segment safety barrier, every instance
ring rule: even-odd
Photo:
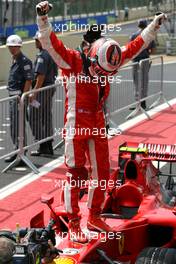
[[[56,148],[63,144],[62,135],[62,131],[64,124],[64,106],[65,96],[62,82],[58,82],[57,84],[24,93],[20,99],[18,96],[0,100],[0,121],[2,125],[4,119],[9,116],[7,113],[10,102],[15,99],[16,105],[19,99],[18,105],[19,123],[14,121],[16,130],[19,124],[19,140],[17,149],[13,151],[13,144],[9,140],[9,136],[10,132],[9,128],[4,140],[5,149],[0,148],[1,154],[1,159],[9,155],[18,154],[17,159],[2,171],[4,172],[13,167],[20,158],[36,173],[39,171],[25,154],[25,151],[32,149],[44,142],[52,140],[54,143]],[[118,74],[110,80],[111,90],[109,100],[110,111],[113,124],[117,126],[116,122],[112,119],[116,116],[116,114],[125,110],[132,106],[136,107],[135,111],[130,114],[127,118],[130,118],[141,112],[145,113],[149,119],[150,118],[149,114],[141,107],[141,103],[143,100],[147,100],[147,104],[152,103],[151,107],[164,101],[167,102],[163,94],[163,57],[157,57],[156,58],[144,60],[139,63],[133,63],[121,68]],[[147,96],[142,98],[139,88],[141,84],[141,74],[146,61],[150,65],[149,78],[149,88]],[[137,75],[139,79],[138,83],[139,87],[135,95],[136,87],[133,78],[133,70],[137,70]],[[32,94],[35,98],[35,100],[30,99]],[[157,97],[157,100],[151,101]]]
[[[129,119],[135,116],[139,113],[144,113],[150,120],[150,117],[146,110],[141,106],[141,102],[146,101],[147,105],[151,105],[146,109],[150,109],[155,106],[163,102],[167,102],[169,106],[170,106],[164,96],[163,91],[163,56],[157,56],[157,57],[141,60],[140,63],[132,63],[126,66],[122,67],[118,73],[119,80],[118,84],[115,82],[111,84],[111,89],[109,102],[112,122],[114,123],[114,119],[116,115],[122,111],[126,110],[130,108],[134,107],[134,111],[127,115],[126,119]],[[136,73],[135,77],[138,80],[134,80],[134,71]],[[148,70],[148,76],[147,72]]]
[[[62,141],[62,129],[64,125],[64,91],[60,84],[55,85],[49,86],[39,89],[33,91],[32,93],[28,92],[23,95],[21,99],[21,107],[23,107],[24,116],[28,122],[27,137],[27,141],[24,147],[24,151],[34,146],[47,141],[55,139],[57,145],[59,143]],[[30,95],[33,95],[37,98],[31,102]]]
[[[113,81],[114,82],[110,83],[111,88],[110,91],[110,99],[109,99],[111,107],[110,108],[111,115],[114,115],[116,112],[121,111],[125,108],[133,105],[137,103],[136,102],[134,95],[134,84],[132,78],[132,68],[133,66],[137,66],[140,64],[136,63],[132,63],[134,64],[128,64],[130,65],[124,67],[119,70],[118,75],[114,76]]]
[[[128,116],[127,115],[127,119],[131,118],[140,112],[142,112],[146,114],[150,120],[150,116],[142,106],[142,102],[146,101],[149,106],[148,109],[150,109],[164,102],[165,102],[170,106],[168,102],[164,96],[163,89],[163,78],[164,74],[163,69],[163,58],[162,56],[158,56],[156,57],[147,59],[140,61],[139,66],[139,84],[138,90],[140,91],[138,100],[137,101],[136,109]]]
[[[35,90],[24,93],[21,98],[18,105],[19,113],[19,124],[18,151],[14,152],[9,150],[8,155],[18,154],[17,158],[2,171],[5,172],[15,165],[19,160],[21,160],[36,173],[40,172],[36,167],[25,154],[26,150],[32,149],[41,144],[50,140],[55,142],[54,149],[58,147],[63,144],[62,133],[62,129],[64,125],[64,90],[60,83]],[[34,96],[36,100],[32,100],[32,96]]]
[[[5,98],[0,100],[0,159],[3,159],[9,156],[9,154],[13,155],[19,153],[19,148],[14,148],[16,147],[19,134],[18,126],[19,124],[19,113],[18,104],[20,100],[20,96],[10,96],[12,97]],[[13,141],[13,142],[9,140],[10,135],[12,137]],[[13,127],[9,124],[13,124]]]

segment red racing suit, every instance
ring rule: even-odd
[[[87,169],[85,168],[86,158],[85,152],[89,147],[90,158],[92,169],[92,180],[89,184],[88,207],[92,213],[100,213],[103,205],[105,194],[105,183],[108,184],[110,169],[108,145],[108,141],[105,132],[105,120],[102,108],[104,102],[108,96],[110,87],[109,82],[104,88],[103,94],[99,83],[94,82],[84,74],[83,69],[84,67],[82,58],[79,51],[66,48],[51,29],[40,30],[40,24],[39,27],[41,35],[40,41],[42,42],[42,47],[48,50],[48,51],[62,71],[62,75],[66,78],[65,91],[66,95],[65,104],[65,163],[68,169],[67,174],[67,178],[68,180],[65,186],[64,194],[66,210],[70,219],[78,217],[79,208],[78,201],[80,187],[84,185],[88,175]],[[131,59],[144,48],[145,44],[142,37],[138,36],[135,40],[127,44],[126,46],[122,48],[122,58],[120,66]],[[85,77],[83,82],[81,75]]]

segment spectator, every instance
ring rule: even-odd
[[[150,61],[148,60],[144,62],[143,62],[141,66],[141,78],[139,81],[139,74],[138,76],[139,70],[139,65],[137,64],[133,66],[133,78],[135,87],[135,91],[134,91],[136,102],[139,98],[141,99],[147,97],[148,93],[149,72],[150,68]],[[156,46],[156,44],[154,40],[148,45],[149,46],[145,49],[133,59],[133,62],[139,62],[144,59],[146,59],[150,57],[150,54],[153,54],[155,50]],[[138,26],[140,30],[131,35],[130,41],[134,40],[137,36],[141,34],[141,33],[147,26],[147,21],[146,19],[142,19],[138,21]],[[146,102],[144,99],[141,103],[141,107],[144,109],[146,109]],[[134,110],[135,108],[136,107],[131,107],[130,110]]]
[[[13,262],[13,256],[15,248],[14,242],[10,239],[6,238],[8,237],[2,236],[0,238],[0,263],[3,264],[12,264]]]
[[[32,62],[21,52],[22,42],[21,38],[17,35],[12,35],[7,38],[6,46],[10,49],[9,50],[12,55],[12,63],[9,74],[8,85],[8,90],[9,96],[12,96],[17,95],[22,96],[23,93],[29,91],[31,86],[33,77],[32,70]],[[11,136],[15,149],[18,149],[19,125],[19,116],[18,105],[17,100],[11,100],[9,105],[10,111],[10,122]],[[16,159],[17,155],[12,155],[14,156],[8,157],[4,160],[7,162],[10,162]]]
[[[124,9],[124,20],[128,20],[129,16],[129,10],[128,6],[125,6]]]
[[[38,93],[34,93],[30,100],[33,102],[36,98],[40,105],[38,108],[34,106],[36,105],[30,107],[30,123],[33,134],[36,140],[40,140],[49,137],[53,135],[52,112],[52,104],[53,96],[56,88],[52,88]],[[37,31],[34,38],[36,47],[39,51],[36,58],[34,65],[34,90],[47,86],[55,84],[55,80],[58,73],[58,68],[52,58],[47,51],[43,49],[41,44],[38,38],[38,33]],[[52,140],[50,140],[40,144],[38,151],[32,151],[31,154],[33,156],[38,156],[42,154],[47,155],[53,155],[53,151]]]
[[[110,85],[101,86],[101,77],[116,74],[119,67],[132,58],[136,53],[147,45],[151,40],[155,38],[156,32],[159,27],[159,19],[163,20],[165,15],[156,16],[154,20],[139,37],[121,49],[117,42],[111,39],[102,38],[95,40],[94,35],[97,29],[89,29],[83,37],[84,39],[81,48],[81,53],[75,50],[71,49],[65,47],[61,40],[57,38],[48,20],[47,14],[51,8],[47,0],[36,5],[37,15],[37,22],[40,33],[40,39],[45,47],[50,53],[62,70],[62,74],[67,80],[65,87],[66,94],[65,107],[65,163],[67,167],[67,182],[64,188],[64,196],[65,206],[69,222],[68,228],[69,228],[70,239],[83,243],[89,242],[83,233],[80,226],[80,217],[78,201],[81,183],[88,179],[88,172],[85,166],[86,158],[85,153],[88,146],[92,168],[92,178],[97,183],[97,186],[89,184],[88,203],[89,214],[87,222],[88,229],[96,231],[101,231],[110,232],[114,230],[102,220],[101,214],[105,196],[105,191],[101,187],[101,181],[105,181],[107,187],[108,185],[110,170],[108,143],[107,136],[100,131],[105,130],[105,122],[103,108],[104,103],[109,93]],[[91,43],[89,40],[91,35],[93,37]],[[95,128],[97,132],[95,136],[93,132]],[[69,78],[74,76],[74,82]]]

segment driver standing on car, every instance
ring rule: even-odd
[[[101,213],[105,195],[105,191],[101,187],[101,181],[105,181],[108,185],[110,170],[108,143],[106,133],[102,133],[105,128],[105,120],[102,108],[109,93],[110,85],[102,86],[100,77],[112,75],[116,74],[119,67],[131,59],[155,38],[156,32],[159,27],[159,19],[164,20],[166,15],[162,14],[156,16],[152,23],[133,41],[121,48],[117,42],[112,39],[107,39],[103,37],[90,43],[84,38],[81,47],[81,52],[76,50],[66,48],[60,39],[59,40],[53,31],[47,15],[50,9],[49,1],[45,1],[40,3],[36,6],[37,14],[37,22],[40,34],[39,38],[42,44],[43,48],[47,50],[56,62],[67,82],[65,86],[66,97],[65,104],[65,129],[64,133],[65,141],[65,163],[67,167],[67,182],[65,186],[65,207],[68,214],[70,235],[74,234],[74,240],[78,242],[84,243],[88,241],[80,227],[80,216],[78,203],[81,181],[85,181],[88,176],[88,172],[85,166],[86,158],[85,154],[88,146],[90,155],[90,159],[92,167],[92,178],[96,184],[89,183],[88,205],[89,215],[87,225],[88,229],[98,231],[110,232],[113,229],[105,223],[101,218]],[[95,83],[95,77],[99,79]],[[74,82],[72,81],[74,76]]]

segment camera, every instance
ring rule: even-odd
[[[13,256],[13,264],[34,264],[41,263],[42,256],[41,251],[41,245],[33,243],[28,243],[27,245],[25,244],[16,244],[15,247],[15,254]]]
[[[47,256],[48,257],[53,255],[58,256],[61,251],[54,247],[55,245],[56,244],[55,237],[55,233],[52,227],[53,227],[54,223],[54,220],[50,220],[50,221],[47,227],[41,228],[29,228],[19,229],[18,232],[10,232],[2,231],[0,232],[0,236],[2,236],[6,237],[14,242],[14,253],[12,258],[13,262],[11,263],[16,264],[40,264],[43,258]],[[51,247],[49,242],[50,240],[53,246],[53,247]]]

